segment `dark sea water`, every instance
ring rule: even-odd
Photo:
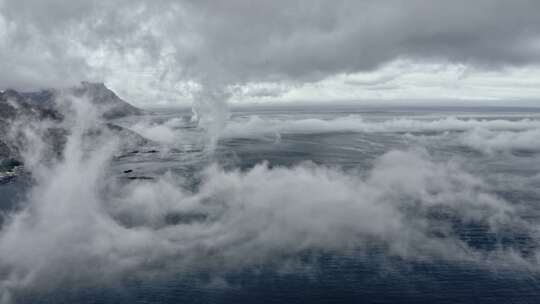
[[[66,265],[70,275],[63,274],[61,263],[53,258],[54,267],[45,266],[36,283],[14,289],[10,298],[17,303],[539,303],[540,292],[540,110],[515,108],[322,108],[263,108],[234,110],[213,151],[207,148],[205,133],[190,122],[187,112],[169,111],[157,112],[142,119],[125,119],[117,122],[155,141],[154,145],[115,157],[106,169],[108,175],[152,200],[154,193],[143,187],[166,176],[191,196],[209,192],[207,200],[224,200],[220,203],[227,207],[229,196],[243,203],[234,212],[248,212],[241,224],[229,224],[229,215],[190,211],[188,218],[181,214],[165,214],[165,225],[182,225],[169,236],[182,235],[175,253],[165,255],[168,262],[112,275],[85,275],[83,270]],[[201,249],[183,249],[183,231],[194,229],[198,223],[227,222],[222,226],[229,231],[243,231],[243,222],[250,219],[266,224],[248,223],[245,229],[257,230],[253,236],[239,237],[222,246],[211,247],[216,253]],[[24,176],[0,185],[0,206],[8,215],[25,202],[24,194],[31,186]],[[400,228],[387,232],[383,227],[393,225],[393,218],[381,217],[372,225],[381,224],[374,233],[366,223],[371,217],[370,205],[388,204],[409,230],[422,232],[418,238]],[[227,177],[215,180],[213,188],[204,186],[209,178],[204,172],[210,166],[218,166]],[[152,226],[149,222],[128,216],[124,223],[128,228]],[[349,208],[348,201],[363,201],[366,194],[366,211],[352,207],[342,214],[338,208]],[[274,209],[266,208],[266,199],[279,202]],[[512,214],[502,220],[493,215],[500,211]],[[216,197],[212,189],[229,184]],[[257,219],[258,210],[273,220]],[[260,173],[250,173],[262,163],[266,163]],[[176,260],[185,260],[192,257],[194,266],[189,262],[176,264]],[[404,241],[406,249],[391,246]],[[100,262],[99,252],[89,263]],[[189,247],[200,248],[191,238]],[[246,262],[262,252],[264,257]],[[0,278],[10,272],[0,268]],[[250,206],[260,201],[261,206],[252,210]],[[312,173],[319,169],[335,173]],[[205,233],[200,242],[210,240]],[[427,243],[435,240],[434,248]],[[308,245],[295,247],[305,241]]]

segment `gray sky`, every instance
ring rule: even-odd
[[[286,0],[258,1],[236,0],[219,1],[133,0],[0,0],[0,88],[28,89],[69,86],[82,80],[102,81],[128,100],[140,106],[187,104],[201,88],[225,91],[233,103],[310,101],[319,102],[336,101],[382,102],[393,101],[404,103],[454,100],[474,104],[540,104],[540,1],[513,0],[440,1],[436,0],[378,0],[296,1]]]

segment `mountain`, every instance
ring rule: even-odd
[[[17,126],[16,122],[49,120],[54,123],[43,132],[43,141],[51,147],[51,151],[57,154],[63,149],[68,131],[60,126],[66,114],[57,105],[55,100],[60,97],[66,97],[69,101],[70,97],[83,98],[97,107],[105,121],[102,126],[102,130],[107,130],[116,134],[125,142],[121,144],[129,149],[134,145],[140,145],[149,142],[138,134],[107,121],[116,118],[134,115],[142,115],[143,111],[124,101],[102,83],[83,82],[78,86],[64,90],[50,89],[32,92],[21,92],[10,89],[0,92],[0,164],[5,164],[6,160],[14,160],[6,162],[10,164],[18,164],[20,159],[19,148],[24,147],[25,139],[23,134],[18,134],[20,130],[13,130],[13,126]],[[18,135],[8,138],[7,134],[11,131],[15,131]],[[0,169],[6,166],[0,165]]]
[[[76,96],[85,96],[88,100],[99,108],[103,113],[103,118],[110,119],[133,115],[141,115],[143,111],[135,107],[118,97],[113,91],[109,89],[102,83],[82,82],[80,86],[71,89],[71,93]]]
[[[9,89],[0,93],[0,117],[6,116],[6,102],[10,100],[20,105],[24,109],[32,108],[36,111],[49,116],[51,110],[58,112],[55,102],[56,98],[63,94],[69,96],[85,98],[99,109],[104,119],[111,119],[133,115],[141,115],[143,111],[131,105],[119,97],[102,83],[83,82],[78,86],[64,90],[50,89],[32,92],[20,92]],[[12,110],[7,109],[8,113],[12,113]]]

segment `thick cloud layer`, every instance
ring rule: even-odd
[[[318,80],[337,74],[371,70],[392,60],[406,58],[420,61],[455,62],[486,68],[499,68],[503,66],[537,64],[540,60],[540,20],[537,15],[540,5],[537,1],[421,1],[260,1],[237,0],[229,1],[134,1],[2,0],[0,7],[0,87],[28,87],[60,85],[83,79],[110,79],[113,74],[131,83],[123,87],[136,87],[138,82],[134,74],[149,76],[151,85],[163,86],[163,90],[189,91],[193,88],[179,87],[178,83],[192,81],[210,87],[266,81],[302,83]]]

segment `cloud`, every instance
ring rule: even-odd
[[[370,169],[362,174],[306,163],[291,167],[269,167],[265,162],[245,170],[229,170],[213,165],[198,173],[200,179],[196,188],[187,188],[182,177],[170,172],[150,181],[123,182],[108,170],[119,140],[107,132],[96,132],[98,115],[82,103],[73,103],[75,117],[65,123],[71,130],[61,160],[46,162],[42,153],[24,153],[25,161],[36,180],[20,208],[9,213],[0,233],[0,290],[3,298],[8,299],[11,292],[37,287],[52,288],[66,280],[112,281],[126,274],[160,273],[169,269],[180,272],[204,268],[222,271],[238,270],[254,265],[285,262],[287,258],[299,253],[313,251],[343,254],[355,250],[360,254],[375,248],[388,255],[410,260],[430,261],[436,259],[474,263],[490,267],[540,269],[534,256],[522,254],[513,244],[498,243],[493,249],[476,248],[461,237],[453,224],[460,222],[484,227],[487,233],[497,236],[518,233],[527,235],[534,243],[538,238],[536,225],[521,218],[519,208],[492,194],[489,186],[480,178],[468,172],[456,161],[435,161],[425,150],[391,151],[378,158]],[[506,122],[494,121],[490,127],[528,128],[532,121]],[[436,124],[464,126],[467,122],[448,120]],[[172,130],[177,121],[169,121],[164,124]],[[41,136],[28,136],[28,140],[40,142]],[[29,128],[26,134],[30,135],[40,128]],[[476,121],[471,124],[487,124],[491,122]],[[88,136],[89,129],[97,137]]]
[[[487,131],[529,131],[534,132],[540,128],[540,120],[535,117],[512,120],[502,119],[492,119],[469,117],[443,117],[397,118],[378,121],[365,120],[359,115],[350,115],[331,119],[310,118],[293,120],[285,118],[267,118],[256,116],[245,117],[234,119],[228,123],[222,133],[223,137],[238,137],[257,138],[264,135],[285,134],[304,134],[342,132],[376,133],[393,132],[407,133],[412,132],[436,132],[459,131],[469,131],[477,129],[483,129]]]
[[[11,72],[0,75],[0,86],[25,87],[52,85],[83,78],[107,80],[118,84],[121,75],[152,75],[148,81],[163,84],[170,90],[182,82],[194,81],[209,86],[218,86],[262,82],[310,83],[335,75],[370,71],[396,59],[407,58],[414,61],[460,63],[487,69],[496,69],[507,66],[525,66],[539,63],[540,22],[535,14],[540,7],[536,1],[517,0],[510,3],[503,1],[437,1],[428,3],[418,0],[405,2],[397,1],[276,1],[255,3],[245,0],[236,0],[219,3],[211,1],[127,1],[123,0],[107,1],[25,1],[4,0],[0,7],[0,23],[5,24],[0,52],[1,70]]]
[[[459,106],[476,105],[506,106],[510,105],[531,106],[538,106],[537,98],[540,94],[540,90],[536,84],[540,81],[540,70],[538,65],[508,67],[489,70],[468,64],[456,63],[432,62],[428,63],[410,60],[398,59],[382,66],[372,71],[364,71],[352,74],[338,74],[313,83],[306,83],[295,86],[290,86],[287,91],[278,98],[266,98],[269,102],[280,103],[290,102],[295,103],[315,102],[322,103],[332,102],[341,104],[398,105],[455,105]],[[242,100],[239,96],[233,100]]]
[[[514,151],[536,152],[540,152],[540,127],[538,127],[533,129],[515,132],[507,131],[497,132],[482,128],[476,128],[464,134],[461,139],[464,144],[477,150],[487,153]]]
[[[166,144],[173,144],[180,139],[177,137],[178,133],[175,133],[172,129],[165,125],[159,124],[154,124],[141,121],[130,127],[131,129],[144,137],[156,142]]]

